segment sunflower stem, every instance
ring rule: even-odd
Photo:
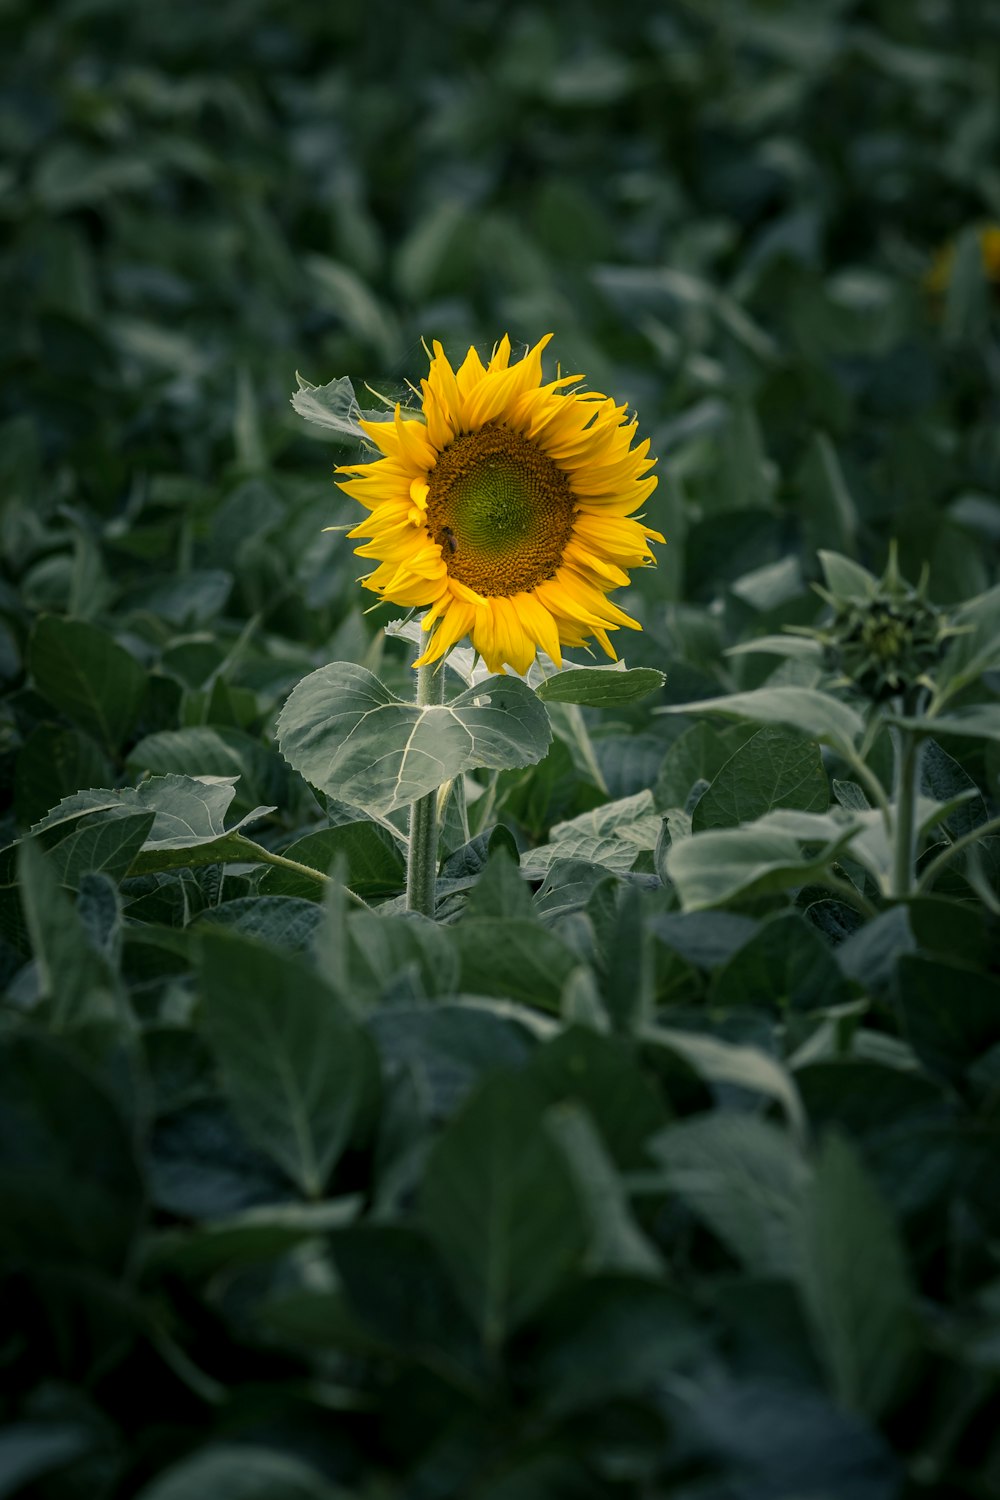
[[[438,794],[436,790],[412,802],[410,807],[406,897],[406,908],[430,917],[434,915],[436,891],[438,826]],[[416,703],[420,708],[442,704],[444,697],[444,664],[427,664],[417,668]]]

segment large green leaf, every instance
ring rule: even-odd
[[[542,1304],[580,1263],[588,1238],[584,1209],[563,1152],[545,1130],[538,1098],[518,1076],[495,1072],[450,1123],[432,1149],[424,1177],[420,1200],[422,1219],[452,1271],[455,1283],[487,1346],[495,1348]]]
[[[496,676],[464,692],[446,705],[418,706],[398,698],[364,667],[336,662],[309,675],[292,691],[278,722],[278,741],[283,755],[295,769],[325,794],[384,815],[408,804],[467,771],[481,767],[500,770],[530,765],[542,758],[552,737],[547,716],[534,693],[518,679]]]
[[[331,1237],[330,1250],[352,1312],[385,1347],[428,1363],[438,1370],[452,1366],[467,1379],[466,1368],[479,1362],[474,1328],[457,1295],[445,1263],[427,1237],[412,1226],[370,1222],[342,1230]]]
[[[149,835],[155,818],[153,810],[117,817],[99,818],[95,821],[78,820],[75,824],[67,825],[70,831],[59,841],[48,846],[47,853],[64,886],[76,890],[83,875],[89,872],[104,872],[116,882],[124,878],[132,866]]]
[[[671,746],[663,760],[654,789],[656,807],[665,810],[672,807],[685,808],[693,788],[698,784],[711,782],[733,753],[722,737],[705,721],[689,725]]]
[[[975,1060],[1000,1043],[1000,980],[964,964],[961,953],[951,952],[947,958],[903,952],[897,962],[899,1006],[905,1036],[929,1071],[958,1083]]]
[[[572,1100],[585,1107],[613,1158],[623,1168],[635,1168],[645,1161],[645,1145],[650,1136],[666,1122],[669,1112],[666,1100],[636,1059],[630,1040],[602,1034],[581,1025],[570,1025],[534,1052],[530,1066],[530,1076],[547,1098],[553,1101]]]
[[[576,957],[559,938],[535,921],[516,918],[467,917],[453,929],[453,940],[459,956],[462,989],[470,993],[509,998],[553,1010],[558,1009],[563,984],[577,963]]]
[[[248,1137],[282,1167],[307,1196],[318,1197],[350,1136],[372,1064],[369,1043],[319,976],[296,957],[231,934],[206,931],[202,939],[203,1028],[220,1064],[224,1088]]]
[[[770,918],[717,972],[712,989],[713,1005],[721,1008],[790,1006],[818,1010],[842,1003],[847,999],[847,982],[833,953],[816,928],[795,911],[788,911]]]

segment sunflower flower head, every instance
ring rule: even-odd
[[[637,425],[613,399],[580,388],[576,374],[543,383],[542,356],[551,334],[514,363],[506,335],[485,365],[472,347],[457,371],[435,341],[427,377],[421,383],[421,415],[404,414],[398,405],[392,421],[360,423],[382,456],[370,462],[342,467],[340,486],[369,512],[348,535],[363,541],[356,553],[378,564],[362,582],[384,601],[426,610],[421,626],[430,639],[416,666],[441,659],[457,643],[468,636],[490,670],[525,672],[539,648],[561,665],[561,648],[597,640],[608,656],[616,657],[608,635],[621,627],[640,628],[607,594],[629,582],[627,570],[653,562],[649,542],[664,540],[636,514],[656,486],[647,440],[634,446]]]

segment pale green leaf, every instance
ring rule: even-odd
[[[778,724],[799,730],[849,756],[864,731],[864,722],[860,714],[848,705],[816,689],[791,686],[779,686],[665,707],[653,711],[661,713],[684,713],[694,717],[709,713],[766,724]]]
[[[552,736],[546,712],[531,689],[517,679],[497,675],[461,694],[447,704],[422,707],[399,699],[365,668],[349,663],[333,663],[307,676],[292,692],[278,721],[278,741],[283,755],[296,770],[326,794],[383,815],[407,805],[467,771],[481,767],[502,770],[536,763],[545,753]]]
[[[336,1500],[344,1494],[302,1460],[255,1443],[211,1446],[199,1450],[168,1468],[137,1493],[137,1500]]]
[[[654,805],[651,791],[644,790],[627,797],[615,800],[566,822],[555,824],[550,831],[550,844],[529,851],[521,861],[522,874],[530,878],[540,878],[557,859],[580,859],[603,865],[609,869],[623,873],[630,870],[640,852],[654,850],[658,838],[662,820]]]
[[[711,829],[672,844],[666,855],[666,869],[686,911],[706,909],[740,897],[758,896],[805,884],[823,873],[863,826],[859,818],[843,822],[822,815],[778,810],[751,824],[734,829]],[[813,846],[812,853],[803,853],[802,843]]]

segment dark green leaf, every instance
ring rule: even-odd
[[[665,674],[650,668],[636,668],[626,671],[604,666],[604,668],[568,668],[542,681],[537,688],[537,696],[545,702],[571,703],[601,708],[613,708],[636,701],[661,688],[665,680]]]
[[[722,1008],[757,1005],[767,1008],[788,1005],[815,1011],[840,1004],[847,998],[847,986],[830,949],[813,926],[796,913],[789,912],[770,919],[717,973],[712,990],[713,1004]]]
[[[854,1151],[842,1136],[828,1136],[805,1202],[801,1255],[801,1285],[820,1351],[839,1399],[846,1407],[875,1418],[885,1410],[899,1390],[915,1350],[916,1323],[907,1265],[897,1228],[885,1204]]]
[[[5,1206],[0,1227],[0,1255],[16,1264],[51,1263],[98,1265],[116,1272],[123,1268],[142,1218],[144,1197],[130,1128],[107,1093],[74,1058],[45,1039],[28,1034],[8,1034],[0,1038],[0,1188]]]
[[[776,808],[786,807],[811,812],[826,812],[830,802],[829,784],[818,745],[782,728],[765,727],[748,739],[722,767],[698,802],[692,816],[692,829],[727,828],[753,821]]]
[[[41,617],[30,642],[29,666],[39,690],[54,706],[113,753],[117,752],[135,725],[146,694],[147,676],[140,664],[106,632],[96,626],[80,620],[61,619],[51,615]]]
[[[18,880],[25,920],[38,967],[42,990],[51,1002],[52,1023],[57,1030],[94,1020],[108,1020],[117,1016],[119,1005],[115,978],[105,958],[88,939],[85,926],[60,883],[56,870],[32,838],[19,845],[17,864]]]
[[[455,1284],[487,1347],[496,1348],[551,1295],[579,1263],[588,1242],[584,1211],[563,1153],[544,1130],[538,1097],[521,1079],[496,1072],[448,1125],[430,1153],[421,1193],[421,1214],[427,1229],[451,1269]]]
[[[219,1060],[224,1087],[249,1138],[277,1162],[306,1195],[318,1197],[348,1140],[365,1086],[364,1074],[372,1066],[363,1036],[342,1009],[335,994],[302,961],[244,938],[207,931],[202,942],[203,1010],[206,1035]]]

